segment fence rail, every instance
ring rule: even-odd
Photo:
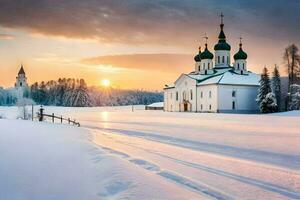
[[[80,123],[75,120],[76,119],[72,120],[69,118],[64,118],[61,116],[55,116],[55,114],[54,113],[50,114],[46,114],[43,112],[44,110],[42,106],[39,110],[38,115],[38,117],[39,121],[43,121],[44,119],[44,118],[48,117],[51,118],[53,123],[55,123],[55,119],[57,119],[61,122],[59,123],[63,123],[63,121],[65,121],[69,123],[67,124],[72,124],[77,126],[80,127]]]

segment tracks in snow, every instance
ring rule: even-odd
[[[228,172],[196,163],[183,160],[163,154],[157,151],[146,149],[132,144],[132,143],[117,141],[119,143],[136,148],[172,161],[178,164],[215,175],[230,179],[236,181],[249,185],[257,187],[263,190],[278,194],[290,199],[300,199],[300,194],[287,188],[260,180],[251,178]],[[230,199],[234,198],[230,196],[210,187],[203,183],[198,181],[194,181],[184,176],[165,170],[161,170],[160,167],[148,161],[140,159],[135,159],[124,153],[111,149],[103,147],[105,150],[112,154],[120,157],[127,160],[132,163],[156,174],[162,177],[174,182],[200,194],[203,194],[213,199],[223,199],[225,200]],[[195,150],[202,151],[203,146],[197,142],[186,140],[184,139],[172,138],[168,136],[161,136],[156,134],[131,131],[126,130],[127,134],[124,133],[124,130],[112,129],[99,129],[101,130],[108,131],[111,133],[124,135],[132,137],[136,137],[156,142],[170,144],[176,146],[183,147]],[[192,147],[186,146],[192,143]],[[197,143],[200,147],[197,148]]]

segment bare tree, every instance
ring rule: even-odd
[[[298,53],[299,49],[298,48],[295,44],[291,44],[293,45],[288,46],[285,50],[283,58],[286,65],[286,70],[288,74],[289,80],[289,88],[290,86],[290,85],[295,84],[297,76],[300,72],[300,56]]]

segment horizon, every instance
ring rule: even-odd
[[[248,69],[256,73],[260,73],[265,65],[270,69],[276,64],[279,66],[281,74],[285,75],[282,56],[285,47],[292,43],[299,45],[300,30],[296,26],[300,18],[300,14],[292,14],[291,10],[297,10],[300,6],[299,1],[286,4],[281,0],[275,0],[271,6],[268,2],[252,1],[237,2],[232,0],[225,3],[215,0],[211,2],[199,1],[184,1],[126,2],[92,1],[78,2],[70,0],[55,2],[55,4],[49,0],[38,1],[32,0],[23,3],[14,0],[0,2],[0,51],[3,56],[0,66],[0,74],[6,75],[1,77],[0,86],[7,88],[13,87],[18,70],[23,63],[29,84],[66,77],[85,79],[88,86],[100,86],[105,79],[113,86],[122,89],[143,89],[151,91],[161,91],[165,84],[173,83],[181,73],[188,73],[194,70],[194,57],[198,51],[198,46],[205,46],[203,36],[207,32],[209,50],[213,53],[213,47],[216,43],[219,30],[220,19],[219,14],[224,13],[225,32],[228,42],[232,46],[231,57],[238,51],[239,36],[243,36],[243,48],[248,54]],[[161,20],[156,20],[159,15]],[[196,12],[200,9],[204,12]]]

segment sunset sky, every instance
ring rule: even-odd
[[[213,52],[213,47],[216,43],[219,30],[220,19],[218,15],[223,12],[225,16],[225,31],[228,41],[232,47],[231,56],[237,51],[240,36],[244,37],[243,42],[244,49],[248,54],[248,62],[249,70],[260,72],[263,66],[273,67],[275,63],[279,65],[282,72],[282,56],[284,49],[288,44],[293,43],[300,45],[300,1],[294,0],[275,0],[271,1],[253,0],[127,0],[0,0],[0,86],[9,87],[13,85],[21,63],[23,63],[30,83],[37,81],[56,79],[64,77],[84,78],[89,85],[99,85],[103,79],[109,80],[113,86],[123,88],[161,90],[165,84],[172,83],[182,73],[188,73],[194,69],[194,62],[193,57],[197,53],[199,45],[204,46],[203,36],[206,32],[208,36],[209,49]]]

